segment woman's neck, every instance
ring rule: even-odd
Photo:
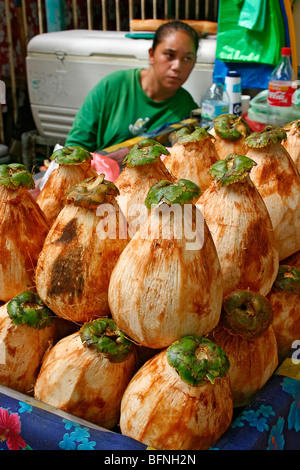
[[[140,76],[140,83],[143,90],[148,97],[157,102],[164,101],[170,98],[174,95],[174,92],[164,88],[162,88],[155,78],[151,67],[148,69],[142,69]]]

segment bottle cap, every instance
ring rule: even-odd
[[[285,55],[290,56],[291,54],[291,48],[289,47],[282,47],[281,51],[281,55]]]
[[[240,73],[239,73],[235,71],[228,71],[226,76],[231,77],[240,77]]]

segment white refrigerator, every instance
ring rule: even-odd
[[[31,109],[36,126],[40,135],[52,138],[64,139],[71,127],[75,116],[86,95],[93,86],[106,75],[116,70],[138,67],[148,67],[148,51],[152,44],[152,39],[139,39],[128,37],[128,32],[122,32],[87,30],[67,30],[58,32],[43,33],[35,36],[28,42],[26,62],[28,91]],[[184,87],[190,92],[199,106],[203,95],[211,84],[216,50],[216,37],[212,36],[200,39],[196,65]]]

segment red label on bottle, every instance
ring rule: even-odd
[[[268,98],[267,100],[269,105],[273,106],[286,107],[291,107],[292,105],[292,96],[295,90],[294,87],[287,85],[281,84],[277,84],[269,83],[268,94]]]

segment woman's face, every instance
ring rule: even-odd
[[[194,66],[196,59],[195,47],[192,38],[186,33],[182,31],[174,31],[162,40],[156,47],[153,53],[152,49],[149,50],[149,61],[154,73],[155,78],[159,86],[170,91],[175,93],[183,84],[189,76]]]

